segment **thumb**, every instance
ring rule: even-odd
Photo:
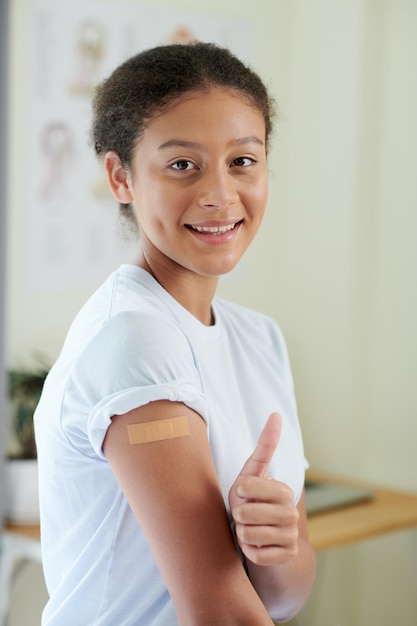
[[[279,413],[272,413],[269,417],[260,435],[258,442],[254,451],[248,459],[241,470],[240,475],[250,475],[262,477],[268,475],[269,467],[270,462],[280,441],[282,426],[282,419]]]

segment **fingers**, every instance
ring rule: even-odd
[[[259,546],[246,544],[241,545],[241,549],[246,558],[254,564],[264,566],[270,566],[288,563],[298,555],[298,543],[294,543],[290,548],[278,545]]]
[[[250,525],[279,525],[286,526],[291,525],[298,526],[299,514],[297,507],[292,502],[284,501],[278,504],[271,504],[266,502],[252,501],[236,506],[233,512],[233,516],[235,523]]]
[[[236,507],[234,515],[236,537],[240,547],[246,558],[257,564],[266,565],[284,563],[294,558],[298,552],[298,539],[299,535],[298,526],[299,513],[296,507],[292,505],[274,505],[257,502],[259,503],[249,503]]]
[[[236,536],[241,547],[244,551],[245,546],[251,546],[259,548],[264,547],[275,547],[294,552],[298,544],[298,534],[297,527],[291,524],[287,526],[282,526],[278,529],[272,526],[255,527],[237,524],[236,527]]]
[[[258,442],[254,451],[243,467],[240,473],[241,476],[267,476],[270,462],[279,443],[282,427],[282,417],[277,413],[272,413],[268,419],[260,436]]]
[[[236,486],[236,491],[239,498],[251,501],[278,502],[292,504],[294,500],[294,494],[291,488],[287,485],[270,477],[261,477],[250,475],[239,476]]]

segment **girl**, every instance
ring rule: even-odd
[[[50,599],[43,614],[44,626],[265,626],[290,619],[304,603],[313,584],[315,559],[308,541],[303,489],[305,461],[286,347],[279,328],[271,319],[215,297],[218,278],[236,266],[258,231],[267,203],[267,151],[272,128],[272,102],[260,78],[227,50],[208,43],[156,47],[123,63],[98,89],[94,100],[93,143],[102,160],[110,189],[124,214],[136,223],[141,238],[136,260],[119,268],[89,300],[73,322],[59,359],[49,374],[35,417],[38,451],[44,568]]]

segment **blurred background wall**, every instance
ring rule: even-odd
[[[197,11],[203,15],[247,18],[254,31],[254,65],[279,101],[280,117],[270,159],[271,185],[269,206],[264,226],[235,279],[222,281],[220,294],[271,315],[279,322],[287,338],[293,368],[307,456],[313,468],[398,488],[417,491],[417,329],[417,71],[417,0],[261,0],[257,3],[234,0],[156,0],[151,5]],[[7,365],[20,365],[39,351],[55,359],[72,318],[89,294],[86,290],[35,293],[26,288],[23,274],[24,240],[25,105],[27,1],[15,0],[11,1],[9,180],[7,245]],[[417,551],[411,532],[403,532],[320,555],[316,588],[305,610],[294,623],[304,626],[415,626],[417,618]],[[41,582],[26,583],[42,598]],[[15,626],[24,626],[20,616]]]
[[[6,239],[6,195],[7,173],[6,162],[7,156],[4,151],[0,151],[0,519],[3,520],[4,510],[4,485],[1,478],[4,472],[3,465],[3,458],[6,447],[5,442],[6,427],[5,420],[1,418],[6,413],[6,392],[5,385],[6,381],[5,370],[5,283]],[[0,0],[0,146],[5,146],[7,134],[7,89],[8,67],[7,63],[8,55],[8,7],[5,0]]]

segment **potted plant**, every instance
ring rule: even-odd
[[[10,432],[8,454],[6,465],[6,515],[9,521],[20,524],[33,524],[39,521],[38,489],[37,472],[37,458],[33,419],[33,414],[39,400],[44,382],[48,371],[47,367],[41,366],[32,371],[25,369],[12,369],[8,371],[8,395],[10,411]]]

